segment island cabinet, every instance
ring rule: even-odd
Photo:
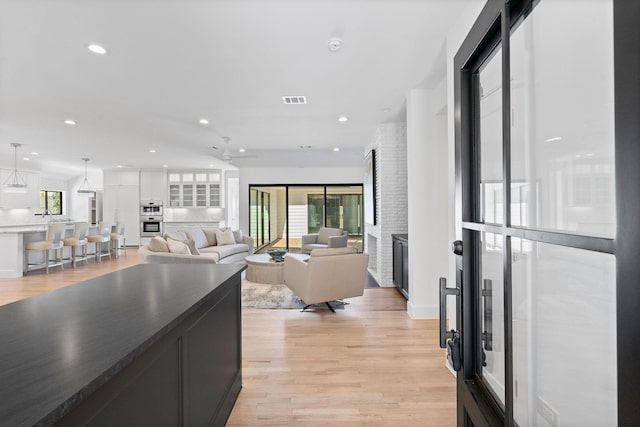
[[[409,300],[409,281],[408,277],[409,273],[408,258],[408,234],[392,234],[393,254],[392,256],[393,260],[393,283],[405,298]]]
[[[224,426],[241,388],[241,349],[240,274],[245,267],[237,265],[150,264],[139,265],[11,304],[0,308],[0,338],[3,344],[0,348],[0,417],[6,425],[125,426],[155,425],[160,426]]]

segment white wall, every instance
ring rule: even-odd
[[[408,199],[409,269],[409,292],[408,313],[412,318],[429,319],[437,319],[439,314],[439,294],[438,279],[447,275],[448,249],[450,245],[447,228],[443,226],[451,215],[448,202],[447,170],[446,86],[446,78],[433,90],[412,90],[407,95],[407,153]]]
[[[244,232],[248,232],[249,228],[249,185],[298,184],[362,184],[364,173],[363,167],[357,167],[355,168],[244,168],[239,170],[240,186],[239,208],[240,220],[240,227]]]

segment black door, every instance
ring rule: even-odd
[[[636,329],[640,322],[640,190],[640,26],[635,22],[640,15],[640,2],[621,0],[587,0],[489,1],[455,57],[457,222],[460,242],[457,246],[459,302],[457,332],[448,335],[459,343],[461,362],[458,374],[458,425],[579,426],[637,425],[640,419],[639,368],[640,334]]]

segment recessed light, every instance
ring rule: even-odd
[[[165,165],[164,163],[163,168],[167,168],[170,166],[166,164]]]
[[[240,148],[239,151],[239,152],[244,153],[246,150],[244,148]]]
[[[31,152],[30,154],[36,156],[40,154],[37,152]]]
[[[208,166],[212,168],[216,166],[214,164],[210,164],[210,165]]]
[[[340,116],[338,119],[338,121],[343,123],[348,121],[349,119],[345,116]]]
[[[94,53],[101,55],[103,55],[107,53],[107,49],[97,44],[90,44],[88,47],[88,49]]]
[[[336,147],[335,148],[334,146],[333,151],[336,152],[340,151],[340,148]]]
[[[123,165],[117,165],[117,168],[123,168]]]
[[[209,124],[209,121],[207,119],[203,118],[199,120],[199,122],[200,124],[205,125]]]
[[[73,120],[69,119],[65,120],[64,119],[64,123],[70,126],[73,126],[77,124],[77,122]]]
[[[385,108],[381,111],[383,111],[383,113],[387,113],[391,112],[391,108],[387,108],[389,107]]]
[[[25,161],[29,161],[31,159],[28,157],[23,157],[24,162]]]
[[[589,157],[591,157],[595,155],[592,153],[587,153],[589,154],[585,154]]]
[[[151,149],[150,148],[149,153],[156,153],[156,150],[155,149]]]

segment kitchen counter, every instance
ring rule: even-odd
[[[24,248],[27,243],[36,241],[45,240],[47,224],[30,224],[21,226],[8,226],[0,227],[0,278],[12,278],[21,277],[27,269]],[[65,222],[65,237],[73,236],[74,222]],[[43,252],[29,254],[34,260],[43,258]],[[98,228],[96,224],[89,227],[90,233]],[[67,256],[70,252],[70,246],[64,249]]]
[[[64,424],[76,425],[99,419],[106,425],[138,424],[159,425],[224,425],[241,385],[240,273],[245,267],[241,265],[144,264],[135,266],[0,307],[0,418],[2,424],[18,426],[47,425],[60,421]]]

